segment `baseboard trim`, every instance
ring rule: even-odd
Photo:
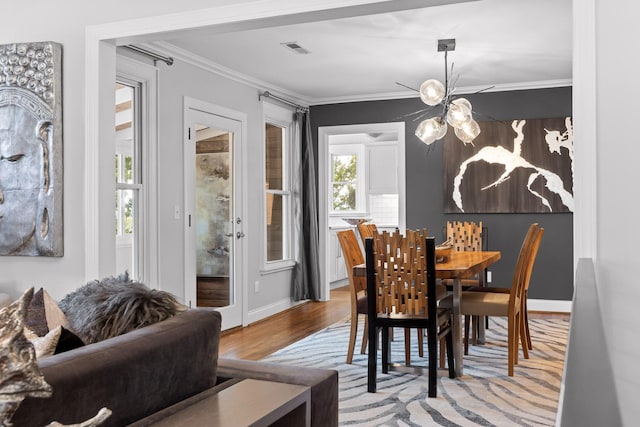
[[[571,313],[572,301],[568,300],[554,300],[532,299],[529,298],[527,301],[527,307],[529,311],[555,312],[564,313]]]
[[[250,310],[247,314],[247,321],[245,325],[251,324],[264,319],[301,304],[306,302],[306,300],[300,301],[294,301],[290,298],[285,298],[265,306],[259,308],[254,310]]]

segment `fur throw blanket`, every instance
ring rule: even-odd
[[[72,329],[86,344],[92,343],[123,334],[131,331],[166,319],[174,315],[180,310],[180,305],[174,296],[167,292],[151,289],[141,283],[129,280],[127,273],[117,277],[110,277],[90,282],[64,297],[58,305],[65,314]]]

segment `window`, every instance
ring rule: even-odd
[[[362,144],[344,144],[342,145],[332,145],[329,147],[330,161],[330,178],[329,205],[331,213],[335,214],[352,213],[361,213],[366,212],[365,181],[364,162],[364,148]]]
[[[140,278],[141,235],[139,231],[140,211],[140,201],[142,197],[143,187],[141,176],[141,142],[139,121],[140,115],[140,84],[122,79],[116,83],[115,91],[116,101],[115,125],[116,129],[115,154],[115,223],[116,245],[116,271],[120,273],[127,270],[132,278]]]
[[[293,133],[293,113],[289,110],[265,102],[264,106],[265,122],[264,128],[265,136],[265,196],[264,200],[265,224],[265,270],[271,270],[293,266],[293,223],[292,219],[293,205],[291,189],[291,156]]]

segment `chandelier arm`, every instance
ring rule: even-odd
[[[477,94],[482,93],[488,90],[495,88],[495,85],[491,85],[493,86],[489,86],[485,88],[479,90],[473,93],[473,94]]]
[[[419,92],[419,89],[416,89],[414,88],[399,82],[394,82],[398,85],[403,87],[414,91]]]
[[[415,121],[429,114],[434,107],[429,107],[424,109],[423,109],[396,117],[396,119],[403,119],[408,118],[412,116],[418,116],[411,121]]]

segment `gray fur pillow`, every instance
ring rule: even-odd
[[[59,306],[67,317],[70,327],[80,338],[84,343],[89,344],[126,333],[135,329],[149,325],[166,319],[176,314],[179,310],[179,305],[174,296],[167,292],[151,289],[141,283],[129,280],[127,273],[116,277],[110,277],[90,282],[66,296],[60,301]]]

